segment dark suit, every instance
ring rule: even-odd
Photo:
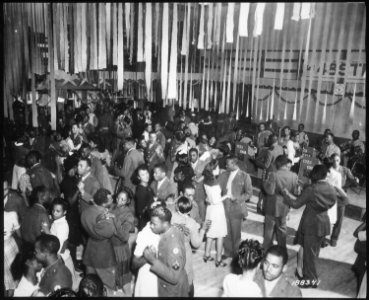
[[[318,280],[315,263],[316,258],[319,256],[320,246],[324,237],[330,234],[330,221],[327,212],[327,210],[335,204],[337,200],[335,188],[325,181],[319,181],[316,183],[307,187],[297,199],[296,201],[286,198],[285,200],[292,208],[299,208],[306,204],[306,206],[302,215],[297,234],[298,241],[303,247],[303,273],[304,279],[314,280]]]
[[[154,194],[157,198],[165,201],[170,194],[174,194],[175,199],[177,196],[177,185],[175,182],[171,182],[168,177],[165,177],[164,181],[158,190],[158,183],[157,181],[153,181],[150,186]]]
[[[80,208],[80,213],[81,213],[87,208],[90,206],[92,201],[93,201],[93,197],[96,192],[101,186],[97,179],[96,178],[91,172],[82,182],[84,183],[84,191],[83,195],[81,195],[79,200]]]
[[[33,189],[39,186],[44,186],[52,192],[57,193],[55,189],[54,182],[54,180],[51,174],[42,164],[39,163],[33,166],[32,166],[28,172],[28,173],[30,177],[30,181]]]
[[[234,200],[228,199],[223,200],[227,222],[227,230],[228,234],[224,239],[224,252],[226,256],[231,257],[237,254],[238,249],[241,238],[241,230],[242,220],[245,215],[243,213],[246,207],[246,203],[245,201],[251,198],[253,190],[251,179],[249,175],[245,172],[239,169],[236,175],[233,180],[232,185],[232,195],[235,199]],[[230,174],[230,171],[226,171],[219,176],[219,180],[222,190],[222,195],[225,195],[227,192],[227,185]]]
[[[280,155],[284,155],[283,149],[280,145],[276,144],[274,144],[266,151],[265,156],[259,157],[255,160],[256,165],[260,168],[261,168],[266,171],[265,177],[269,172],[276,171],[275,163],[274,163],[276,158]]]
[[[291,284],[290,282],[284,273],[282,273],[278,280],[278,281],[273,289],[269,295],[266,295],[265,282],[265,280],[263,276],[263,272],[261,269],[257,269],[254,279],[254,280],[259,286],[262,292],[263,296],[263,297],[282,298],[301,298],[302,296],[300,289],[296,286]]]
[[[116,168],[117,175],[124,178],[124,186],[130,188],[134,193],[135,191],[135,185],[131,182],[131,177],[138,166],[145,163],[144,161],[143,154],[139,151],[137,149],[133,148],[128,151],[124,160],[122,169],[120,169]]]
[[[283,200],[283,196],[281,193],[284,188],[287,188],[290,193],[293,193],[297,187],[298,183],[298,178],[296,174],[287,170],[277,170],[279,171],[270,173],[268,180],[263,180],[263,188],[266,194],[264,206],[265,212],[264,235],[264,242],[263,247],[266,249],[273,245],[273,234],[275,229],[278,245],[286,247],[287,228],[286,221],[286,217],[289,211],[289,207]]]
[[[158,247],[158,260],[155,260],[150,270],[158,276],[158,297],[189,297],[189,286],[187,274],[185,269],[186,259],[185,239],[183,233],[179,231],[176,227],[172,226],[168,231],[162,234]]]
[[[198,205],[199,209],[200,216],[202,221],[205,221],[206,213],[206,205],[205,201],[206,197],[203,181],[203,180],[199,182],[193,181],[195,189],[195,194],[194,198]],[[198,160],[198,162],[195,168],[193,168],[195,175],[196,179],[202,177],[202,174],[207,163],[206,161]]]
[[[88,239],[83,259],[83,264],[94,269],[110,269],[114,270],[116,263],[114,249],[110,240],[115,232],[115,227],[112,219],[108,220],[104,220],[97,222],[97,217],[104,212],[104,208],[96,205],[91,205],[82,212],[81,217],[81,223],[88,235]],[[104,284],[111,288],[115,288],[115,274],[112,273],[109,279],[104,276],[101,278]]]

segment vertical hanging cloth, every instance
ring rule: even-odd
[[[270,108],[270,114],[269,112],[270,119],[273,119],[274,111],[274,103],[275,87],[275,78],[273,81],[273,85],[271,97]]]
[[[134,42],[133,34],[135,18],[135,5],[131,5],[130,20],[131,21],[130,28],[130,49],[130,64],[132,65],[133,56]]]
[[[94,70],[98,69],[98,62],[97,41],[97,26],[96,7],[97,3],[89,3],[90,7],[89,6],[90,14],[90,35],[91,33],[90,48],[91,53],[90,62],[90,70]]]
[[[81,44],[80,36],[81,24],[80,11],[81,7],[81,3],[75,3],[73,9],[73,19],[74,27],[73,25],[74,31],[74,73],[79,73],[81,70],[81,57],[80,53],[81,49],[80,50]]]
[[[117,43],[118,39],[117,38],[118,36],[117,31],[118,27],[117,22],[117,5],[116,3],[112,3],[112,17],[111,15],[112,21],[112,63],[113,65],[117,65],[117,61],[118,53]]]
[[[209,66],[208,64],[207,75],[207,82],[206,87],[205,104],[205,110],[208,111],[209,109],[209,102],[210,86],[210,76],[211,62]]]
[[[54,38],[53,45],[56,47],[53,47],[54,53],[54,69],[57,70],[59,69],[58,57],[58,52],[60,49],[60,47],[58,47],[60,40],[59,36],[60,32],[58,32],[59,27],[60,23],[59,19],[60,15],[59,14],[59,10],[60,4],[55,3],[55,4],[53,7],[53,28],[52,26],[53,34],[53,40]]]
[[[155,53],[155,57],[158,57],[158,53],[159,37],[159,29],[160,11],[160,3],[155,3],[155,37],[154,41]]]
[[[354,118],[354,111],[355,103],[356,87],[356,83],[355,83],[352,96],[352,100],[349,114],[350,119],[353,120]]]
[[[137,62],[142,62],[144,61],[143,50],[143,25],[142,27],[143,19],[143,3],[139,3],[138,6],[138,35],[137,39],[138,43],[137,48]]]
[[[294,3],[293,7],[293,11],[291,19],[295,21],[299,21],[300,19],[300,13],[301,7],[301,3]]]
[[[276,12],[274,26],[274,30],[282,30],[283,28],[284,15],[285,9],[285,3],[277,3],[277,7]]]
[[[190,56],[189,49],[190,27],[191,11],[191,5],[189,2],[187,5],[187,13],[186,18],[187,16],[186,25],[186,47],[185,51],[186,53],[185,66],[185,70],[184,89],[183,108],[186,109],[187,105],[188,97],[187,99],[188,83],[188,78],[189,64],[188,66],[189,58],[189,54]],[[183,50],[183,46],[182,44],[182,48]]]
[[[145,22],[145,77],[147,96],[148,100],[151,101],[151,84],[152,62],[152,4],[149,2],[146,3]]]
[[[236,53],[234,70],[233,85],[233,95],[232,99],[233,103],[232,111],[233,111],[237,108],[235,107],[236,103],[236,95],[238,80],[238,72],[239,54],[239,44],[240,38],[238,34],[236,36],[237,41],[236,44]]]
[[[227,15],[226,24],[227,28],[226,33],[226,42],[229,43],[233,43],[233,39],[234,21],[234,9],[235,3],[228,3],[227,10]]]
[[[298,99],[297,93],[297,89],[296,87],[295,100],[293,114],[292,120],[293,119],[295,122],[297,118],[297,97]],[[302,94],[302,91],[301,92]]]
[[[232,59],[232,55],[233,51],[232,50],[230,53],[229,65],[228,74],[227,97],[226,100],[226,108],[225,110],[226,114],[229,114],[230,108],[230,99],[231,85],[231,81]],[[233,46],[232,49],[233,50]]]
[[[201,89],[200,106],[201,109],[204,109],[205,95],[205,83],[206,85],[205,77],[206,73],[205,68],[205,64],[207,56],[207,52],[208,51],[204,50],[204,61],[202,71],[202,76]]]
[[[220,45],[221,24],[222,10],[222,3],[216,3],[215,14],[214,34],[214,44],[218,46]]]
[[[200,11],[201,9],[200,17],[199,34],[198,39],[198,43],[197,48],[200,49],[204,49],[204,33],[205,15],[205,5],[200,3]]]
[[[117,8],[118,12],[117,21],[117,49],[119,49],[117,52],[117,86],[118,91],[122,90],[124,85],[124,47],[123,26],[123,4],[121,3],[117,3],[118,7]],[[114,53],[113,54],[114,57],[116,54]]]
[[[87,14],[86,16],[87,8],[87,3],[81,3],[81,10],[80,14],[81,22],[81,30],[80,34],[81,44],[81,71],[86,73],[87,69],[87,31],[86,33],[87,27]]]
[[[54,56],[54,51],[53,51],[55,44],[53,38],[53,32],[52,27],[53,29],[51,18],[49,18],[49,22],[48,45],[48,50],[50,70],[50,85],[51,107],[51,126],[52,130],[56,130],[56,97],[55,80],[54,59],[53,54]],[[56,11],[52,8],[53,4],[51,2],[49,5],[49,14],[55,16]]]
[[[59,45],[58,44],[60,51],[60,68],[61,70],[65,70],[65,52],[64,48],[65,44],[64,40],[64,36],[66,32],[64,30],[64,13],[63,4],[59,3],[58,5],[59,21],[59,31],[60,39],[57,41]]]
[[[66,73],[69,73],[69,47],[68,30],[68,6],[70,5],[63,5],[63,11],[64,9],[63,18],[63,22],[64,40],[64,58],[65,62],[64,69]]]
[[[163,100],[167,98],[167,94],[168,74],[168,63],[169,41],[169,4],[167,3],[163,3],[162,34],[161,58],[161,95]]]
[[[177,20],[178,22],[177,11],[177,3],[173,3],[173,17],[171,41],[171,45],[170,66],[169,72],[168,89],[168,99],[177,99],[177,92],[176,88],[177,76],[177,45],[178,29]]]
[[[111,3],[106,3],[106,13],[105,11],[106,19],[106,43],[107,61],[107,65],[111,65]]]
[[[98,36],[99,34],[98,41],[99,48],[98,55],[98,69],[104,69],[107,67],[106,54],[106,36],[105,15],[106,12],[105,7],[105,3],[99,3],[99,9]]]
[[[310,18],[310,12],[312,3],[303,3],[305,2],[301,3],[301,10],[300,14],[301,20],[308,19]]]
[[[209,2],[208,4],[209,6],[209,10],[207,26],[207,49],[211,49],[212,47],[212,40],[213,22],[214,16],[213,3]]]
[[[254,37],[258,36],[262,34],[263,26],[263,17],[266,4],[267,3],[257,3],[257,4],[255,12],[255,22],[253,34]]]
[[[187,20],[188,11],[187,10],[187,6],[185,9],[185,14],[183,23],[182,38],[182,42],[181,55],[186,55],[187,53]]]
[[[327,106],[328,90],[328,84],[327,82],[327,87],[325,95],[325,101],[323,109],[322,118],[322,122],[321,120],[322,125],[325,125],[326,121],[326,114]]]
[[[125,23],[126,35],[127,49],[129,49],[130,42],[130,38],[133,38],[130,35],[130,19],[131,7],[131,3],[125,3],[124,11],[125,15]]]
[[[240,3],[240,8],[239,27],[239,36],[246,37],[248,36],[248,18],[250,7],[250,3]]]

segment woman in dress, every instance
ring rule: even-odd
[[[229,274],[225,276],[223,283],[223,293],[222,297],[262,297],[262,292],[259,286],[253,281],[256,271],[260,268],[260,264],[263,258],[264,251],[261,244],[256,240],[248,239],[240,243],[238,254],[238,264],[242,270],[242,274],[238,275],[234,274]]]
[[[211,225],[209,230],[206,235],[205,254],[203,258],[204,262],[211,261],[215,258],[210,257],[210,253],[213,241],[216,240],[216,259],[215,263],[216,267],[223,267],[227,265],[222,261],[223,243],[223,239],[227,234],[227,225],[224,207],[222,201],[229,197],[228,195],[221,197],[221,187],[217,179],[219,172],[218,160],[212,160],[205,168],[203,172],[204,178],[204,186],[207,198],[206,202],[208,203],[205,220],[211,220]]]

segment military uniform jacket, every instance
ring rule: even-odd
[[[150,269],[154,273],[158,276],[158,297],[189,297],[189,286],[187,274],[185,270],[186,258],[185,242],[183,233],[176,228],[172,226],[169,230],[162,235],[158,247],[158,259],[154,261],[154,262]]]
[[[165,177],[164,181],[158,190],[158,183],[157,181],[153,181],[150,186],[155,196],[159,198],[158,199],[166,200],[166,199],[170,194],[174,194],[175,198],[177,195],[177,185],[175,182],[171,182],[168,177]]]

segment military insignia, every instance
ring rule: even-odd
[[[179,252],[179,249],[178,248],[174,248],[173,251],[173,252],[176,256]]]
[[[172,268],[175,270],[178,270],[180,266],[178,262],[176,261],[172,264]]]

